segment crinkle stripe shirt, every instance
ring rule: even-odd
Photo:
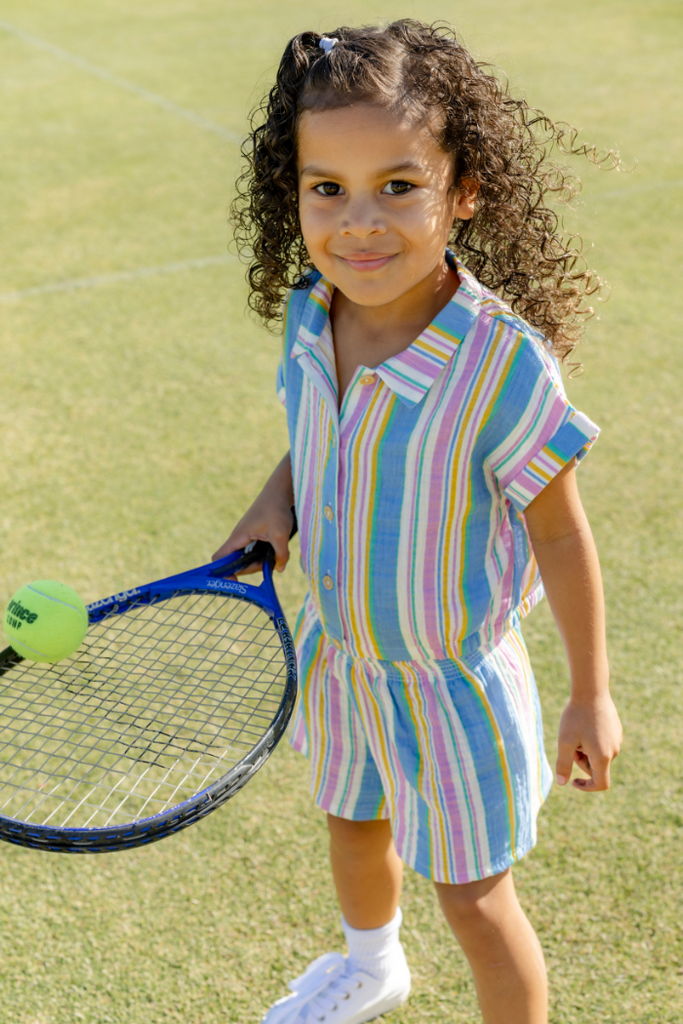
[[[329,312],[334,286],[317,272],[309,274],[306,288],[292,290],[285,303],[284,348],[277,388],[287,412],[303,568],[309,580],[311,597],[329,642],[353,658],[399,661],[456,658],[495,643],[540,600],[543,590],[523,517],[524,509],[569,460],[585,456],[599,429],[567,401],[556,361],[542,337],[483,286],[448,252],[447,257],[461,279],[458,291],[410,347],[375,368],[358,367],[340,406]]]

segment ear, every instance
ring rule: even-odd
[[[460,219],[467,220],[471,219],[474,214],[475,210],[476,197],[480,186],[473,179],[467,178],[463,178],[455,189],[456,195],[456,199],[454,209],[454,217]]]

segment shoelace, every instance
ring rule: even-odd
[[[339,979],[331,983],[324,989],[309,1003],[307,1020],[324,1022],[328,1011],[336,1011],[339,1002],[350,998],[352,990],[362,987],[363,982],[350,976],[342,975]]]
[[[288,1024],[301,1019],[299,1011],[307,1013],[305,1019],[313,1024],[317,1021],[324,1021],[328,1011],[332,1011],[339,1000],[350,997],[351,990],[361,984],[347,974],[347,960],[341,953],[327,953],[313,961],[301,976],[288,983],[288,987],[295,994],[295,998],[289,999],[280,1006],[273,1006],[268,1024]]]

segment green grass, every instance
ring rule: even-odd
[[[240,134],[247,110],[267,83],[286,39],[297,30],[403,15],[453,19],[479,55],[499,61],[532,102],[582,128],[585,139],[621,149],[632,174],[603,174],[585,166],[585,193],[571,220],[592,244],[591,261],[612,284],[612,296],[590,328],[582,355],[587,373],[570,385],[573,400],[603,427],[603,435],[579,474],[605,570],[614,692],[627,732],[610,793],[593,797],[554,790],[541,817],[539,846],[516,870],[517,885],[549,959],[554,1023],[683,1021],[681,674],[681,384],[677,296],[683,223],[681,100],[676,80],[683,40],[680,3],[578,0],[570,5],[524,0],[436,3],[304,3],[130,0],[5,0],[1,18]],[[32,578],[61,578],[90,599],[203,561],[224,537],[286,445],[284,419],[272,393],[279,344],[244,315],[245,287],[238,263],[1,302],[2,374],[0,381],[2,600]],[[0,1019],[11,1024],[228,1024],[256,1022],[271,999],[316,954],[342,945],[327,862],[324,822],[308,801],[306,764],[282,746],[246,792],[198,826],[150,849],[92,859],[42,855],[6,846],[0,852]],[[227,213],[238,147],[0,30],[2,294],[45,284],[222,254],[228,244]],[[404,898],[405,939],[415,978],[414,996],[393,1022],[478,1020],[469,972],[438,914],[430,884],[410,873]],[[550,757],[567,684],[565,660],[545,606],[525,626],[543,700]],[[290,619],[304,590],[295,568],[280,583]]]

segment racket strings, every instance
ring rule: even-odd
[[[267,730],[279,708],[286,680],[280,637],[266,614],[259,607],[228,596],[185,593],[152,605],[142,605],[91,626],[83,646],[76,657],[49,667],[22,661],[0,676],[0,813],[34,823],[87,828],[136,820],[164,810],[202,790],[248,752]]]
[[[93,672],[93,662],[92,653],[98,653],[94,643],[89,653],[90,657],[85,663],[91,677],[84,685],[74,687],[68,677],[65,689],[78,698],[86,698],[76,704],[70,719],[65,719],[63,708],[56,717],[60,724],[70,724],[75,733],[74,717],[83,717],[82,712],[95,700],[99,712],[111,723],[121,726],[129,726],[136,740],[142,737],[153,740],[161,736],[167,741],[174,739],[178,733],[172,734],[160,727],[158,716],[144,714],[135,685],[126,690],[119,685],[119,692],[112,685],[112,676],[119,675],[120,659],[113,659],[105,652],[104,657],[99,659],[98,671]],[[172,680],[168,673],[161,673],[156,667],[155,674],[146,689],[150,698],[144,711],[153,711],[153,698],[161,694],[165,702],[171,704],[178,701],[177,694],[169,699],[167,686]],[[187,711],[194,709],[202,713],[204,723],[206,714],[206,699],[193,701],[187,690],[179,696],[186,714],[183,724],[186,728],[190,720]],[[83,676],[83,660],[79,659],[75,666]],[[44,720],[40,724],[44,735],[46,725],[53,724]],[[214,674],[214,684],[221,682],[220,674]],[[16,719],[19,709],[15,706],[11,709]],[[135,703],[128,699],[132,695],[139,699]],[[203,681],[207,682],[209,673],[205,672]],[[271,656],[280,654],[276,647]],[[240,687],[234,687],[233,698]],[[131,666],[128,656],[128,667],[134,670],[135,666]],[[95,689],[92,681],[99,684]],[[54,707],[53,698],[49,703]],[[197,684],[195,691],[201,688]]]
[[[135,752],[131,750],[131,745],[136,745],[129,742],[128,749],[124,752],[129,756],[135,756]],[[73,774],[72,770],[73,766],[72,764],[68,764],[67,767],[69,770],[69,774]],[[151,760],[146,758],[140,758],[138,751],[137,756],[138,760],[147,760],[145,761]],[[150,746],[151,744],[147,742],[146,747],[146,751],[150,750]],[[117,783],[117,787],[118,789],[121,783],[120,779],[118,785]],[[60,773],[66,776],[67,772]],[[158,764],[160,759],[155,759]],[[202,777],[204,778],[206,773],[203,773]],[[139,775],[138,778],[142,778],[142,775]],[[129,737],[126,737],[128,741],[129,741]],[[41,766],[45,769],[45,765]],[[176,767],[173,765],[172,763],[172,767]],[[164,778],[163,781],[167,781]],[[71,793],[69,796],[72,797]]]

